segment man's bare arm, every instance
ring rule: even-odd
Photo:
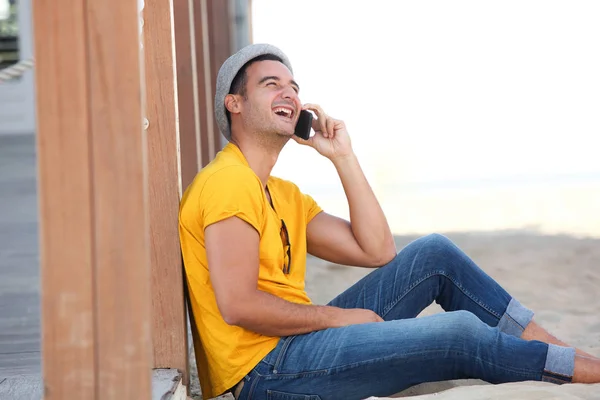
[[[317,104],[305,104],[303,108],[314,111],[319,119],[313,121],[314,135],[307,141],[294,136],[296,142],[313,147],[322,155],[331,160],[339,175],[348,201],[350,214],[350,223],[324,213],[316,216],[308,225],[307,236],[309,252],[321,258],[350,265],[374,267],[383,265],[392,260],[396,254],[395,243],[385,216],[364,174],[351,145],[351,141],[344,122],[330,117]]]
[[[396,256],[396,249],[394,239],[383,211],[376,197],[363,172],[356,155],[352,152],[351,154],[331,160],[336,168],[342,184],[349,204],[350,218],[352,232],[361,249],[378,265],[386,264]]]
[[[343,219],[321,212],[311,220],[307,228],[307,240],[309,253],[326,260],[340,264],[367,267],[379,267],[391,261],[396,255],[395,243],[386,219],[380,206],[373,192],[364,175],[356,157],[352,154],[348,158],[332,160],[337,169],[347,197],[349,206],[351,223]]]
[[[258,333],[270,336],[285,336],[310,332],[323,329],[361,323],[383,321],[380,317],[370,310],[360,309],[344,309],[335,307],[297,304],[287,301],[258,289],[259,253],[259,234],[251,225],[236,217],[232,217],[211,225],[205,229],[205,242],[211,282],[215,292],[218,307],[225,321],[231,325],[236,325]]]

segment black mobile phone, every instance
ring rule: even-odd
[[[299,137],[305,140],[309,140],[312,125],[313,115],[310,111],[302,110],[299,117],[296,125],[294,134]]]

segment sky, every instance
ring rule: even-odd
[[[295,77],[301,87],[301,101],[319,103],[331,115],[346,122],[356,151],[373,186],[447,184],[498,180],[583,178],[600,181],[598,149],[600,142],[600,1],[452,1],[252,0],[253,43],[272,43],[285,51],[292,63]],[[329,185],[336,176],[333,166],[312,150],[291,143],[286,146],[273,173],[293,180],[306,189]]]

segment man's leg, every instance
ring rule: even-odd
[[[414,317],[435,300],[445,311],[468,310],[489,325],[505,333],[528,340],[538,340],[562,346],[566,345],[532,322],[533,312],[523,306],[513,298],[496,282],[476,265],[469,257],[447,238],[438,234],[432,234],[416,240],[405,247],[389,264],[374,271],[330,302],[330,305],[346,308],[367,308],[377,312],[385,321]],[[587,353],[579,352],[582,356]]]
[[[540,380],[558,383],[570,382],[573,375],[574,350],[568,357],[564,348],[537,341],[526,341],[504,333],[487,325],[470,312],[456,311],[426,317],[355,325],[283,338],[278,345],[246,378],[240,399],[253,399],[290,400],[363,399],[370,396],[389,396],[419,383],[452,379],[475,378],[494,383],[534,380]],[[600,382],[600,374],[591,377]]]

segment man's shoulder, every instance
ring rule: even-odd
[[[281,197],[283,197],[291,201],[300,198],[303,194],[297,184],[289,180],[283,179],[278,177],[270,176],[268,184],[271,190],[275,192]]]
[[[229,146],[227,146],[222,150],[205,166],[199,171],[194,180],[194,182],[202,186],[210,181],[219,180],[219,181],[257,178],[254,172],[233,148]]]
[[[197,180],[203,186],[209,183],[212,185],[218,184],[219,185],[234,186],[241,181],[260,181],[254,172],[249,166],[239,163],[223,163],[219,164],[210,164],[205,167],[198,173]]]
[[[218,160],[214,160],[199,171],[194,180],[186,190],[182,199],[182,208],[191,202],[194,209],[198,207],[199,203],[204,203],[207,196],[216,202],[220,196],[236,192],[250,190],[260,192],[261,188],[260,180],[249,166],[234,161],[216,162]]]
[[[300,192],[299,188],[294,182],[274,176],[270,176],[269,179],[269,185],[272,187],[277,188],[283,191],[288,192]]]
[[[252,169],[248,165],[238,158],[231,154],[221,152],[208,164],[199,171],[194,181],[194,185],[196,189],[204,187],[208,184],[212,186],[223,187],[234,187],[241,182],[249,182],[260,181]]]

